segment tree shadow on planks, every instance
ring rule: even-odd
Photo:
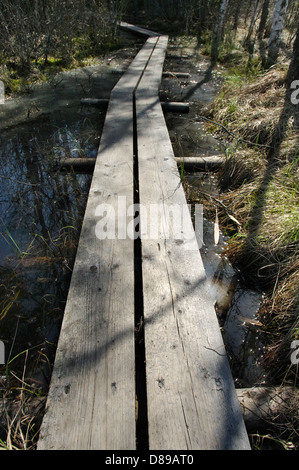
[[[222,427],[223,431],[221,438],[212,443],[218,449],[228,449],[236,447],[236,437],[243,426],[243,422],[241,414],[232,415],[230,410],[235,409],[236,399],[226,355],[216,350],[203,346],[205,356],[207,360],[202,364],[196,364],[191,373],[192,364],[196,358],[188,357],[188,348],[185,344],[185,353],[187,357],[187,367],[192,380],[192,374],[201,374],[203,378],[203,383],[209,381],[213,383],[215,396],[215,406],[217,406],[217,396],[225,394],[225,398],[228,412],[223,410],[207,410],[203,415],[217,413],[218,417],[217,425],[218,429]],[[93,330],[88,333],[88,326],[96,323],[99,334],[102,339],[106,337],[105,329],[109,329],[109,318],[101,318],[101,310],[94,309],[91,315],[99,317],[95,321],[89,318],[82,318],[85,332],[82,338],[78,337],[68,338],[69,344],[80,343],[80,354],[73,355],[67,358],[67,350],[64,351],[63,364],[56,364],[57,369],[66,371],[65,375],[61,374],[63,383],[69,384],[67,393],[71,396],[73,382],[77,383],[86,379],[86,369],[94,370],[96,376],[100,361],[106,361],[107,352],[116,348],[118,344],[127,340],[131,341],[134,325],[122,329],[111,336],[108,342],[99,343],[99,339]],[[176,320],[181,326],[185,316],[176,307],[184,296],[184,302],[207,281],[203,276],[193,285],[185,285],[183,292],[162,305],[162,307],[151,313],[150,318],[146,322],[146,326],[158,324],[162,321],[161,316],[173,311],[176,315]],[[83,280],[85,270],[81,269],[77,274],[77,279],[80,280],[76,293],[80,299],[85,291]],[[96,339],[94,346],[90,345],[85,352],[82,342],[87,334]],[[108,384],[102,386],[107,386],[107,393],[114,393],[119,384],[115,380],[113,391]],[[200,337],[202,329],[206,328],[202,325],[198,325],[198,332],[197,328],[192,333]],[[195,390],[194,394],[206,396],[207,390]],[[103,377],[97,377],[98,387],[103,383]],[[172,344],[167,344],[166,349],[168,354]],[[99,278],[93,285],[96,291]],[[101,296],[106,293],[99,291],[96,295]],[[67,329],[72,330],[71,319]],[[126,360],[124,354],[119,362]],[[194,413],[199,412],[200,417],[201,411],[195,409]],[[173,286],[169,286],[170,290],[174,291]],[[119,292],[120,297],[126,293]],[[220,411],[223,421],[219,417]],[[215,314],[215,322],[217,322],[216,313]],[[176,283],[181,282],[178,278]],[[109,368],[109,363],[105,366]],[[81,331],[80,327],[77,332]]]

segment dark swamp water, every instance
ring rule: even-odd
[[[90,175],[60,173],[55,163],[62,157],[96,157],[106,111],[80,106],[80,98],[88,96],[106,98],[120,76],[119,72],[137,52],[131,49],[120,57],[112,57],[103,64],[56,77],[55,83],[45,85],[36,93],[11,101],[0,110],[1,127],[0,146],[0,338],[5,344],[6,364],[0,370],[2,391],[8,382],[23,375],[26,367],[26,383],[31,393],[47,392],[74,260],[91,179]],[[255,317],[261,300],[260,294],[244,288],[241,283],[241,275],[232,268],[222,254],[227,241],[221,230],[218,244],[214,243],[214,220],[204,218],[204,244],[201,251],[226,346],[231,360],[236,386],[248,386],[263,382],[263,371],[260,365],[263,349]],[[209,155],[222,154],[225,148],[217,139],[205,132],[200,116],[201,107],[213,100],[219,88],[217,73],[207,74],[209,64],[206,58],[195,56],[193,51],[170,47],[164,70],[190,72],[189,80],[163,79],[160,98],[175,101],[190,101],[190,113],[186,115],[167,115],[166,119],[176,155]],[[217,196],[217,175],[210,173],[196,173],[185,175],[195,194],[203,191]]]
[[[47,391],[75,256],[91,180],[91,175],[60,172],[57,163],[61,157],[96,157],[105,117],[105,110],[81,106],[80,99],[86,97],[109,98],[110,92],[141,46],[141,42],[124,35],[125,47],[97,60],[95,65],[87,66],[67,72],[57,72],[48,82],[31,87],[22,96],[7,100],[0,107],[0,338],[5,346],[5,365],[0,366],[0,397],[22,385],[20,377],[26,377],[26,388],[33,397]]]
[[[80,98],[91,95],[107,98],[120,75],[118,70],[112,69],[113,65],[118,66],[119,60],[114,60],[112,67],[105,64],[78,70],[57,76],[54,88],[52,83],[38,87],[29,94],[6,102],[0,109],[0,265],[0,338],[5,344],[5,366],[0,371],[4,387],[9,371],[20,377],[26,367],[27,382],[33,391],[47,390],[71,275],[92,175],[60,172],[57,164],[60,158],[69,157],[96,156],[106,111],[80,106]],[[135,50],[122,56],[126,60]]]
[[[56,170],[56,160],[60,157],[87,154],[92,155],[97,152],[101,120],[93,113],[81,115],[77,108],[72,108],[64,115],[55,113],[39,122],[22,125],[2,133],[0,140],[0,219],[1,329],[1,338],[6,346],[7,361],[12,360],[16,355],[28,348],[34,348],[29,354],[38,361],[42,358],[37,351],[41,350],[47,355],[51,350],[51,342],[55,343],[57,339],[66,297],[91,178],[89,175],[62,174]],[[22,364],[24,357],[20,357],[17,361],[11,363],[11,367]],[[46,386],[42,378],[40,383],[36,382],[36,386]]]

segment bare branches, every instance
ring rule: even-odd
[[[62,59],[66,63],[72,59],[75,49],[79,54],[81,48],[98,48],[112,33],[112,22],[108,10],[101,2],[87,2],[83,0],[73,0],[66,2],[59,2],[55,0],[48,2],[44,0],[1,0],[0,5],[0,24],[1,58],[5,61],[9,61],[17,65],[21,74],[26,75],[39,60],[46,64],[51,56]]]

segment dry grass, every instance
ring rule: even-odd
[[[40,397],[36,396],[34,388],[25,381],[26,371],[27,354],[26,353],[24,369],[22,376],[18,377],[12,370],[8,370],[8,377],[1,377],[0,384],[0,391],[4,392],[0,401],[0,450],[31,450],[35,448],[44,408],[45,404],[45,397]],[[11,385],[7,388],[7,382]]]
[[[252,142],[252,144],[261,144],[260,150],[267,150],[267,146],[271,145],[271,140],[276,127],[280,119],[281,113],[286,105],[285,100],[286,89],[284,83],[288,67],[285,65],[278,65],[259,76],[253,83],[245,79],[236,79],[236,75],[230,75],[225,85],[221,94],[218,98],[207,110],[214,120],[224,125],[238,138]],[[288,127],[288,142],[283,142],[294,150],[297,136],[292,129],[293,121],[291,118]],[[225,138],[233,142],[232,138],[226,135]],[[290,108],[294,105],[289,103]],[[291,142],[293,138],[295,142]]]
[[[265,365],[272,380],[276,383],[282,381],[296,384],[298,380],[297,366],[290,363],[291,342],[299,337],[299,206],[299,166],[298,129],[294,124],[296,117],[291,103],[285,101],[286,91],[284,81],[287,70],[287,66],[277,66],[256,78],[254,82],[230,80],[226,83],[221,94],[208,112],[211,119],[225,126],[235,137],[218,127],[217,131],[219,136],[226,139],[230,155],[222,171],[220,179],[221,199],[226,209],[220,208],[219,216],[223,226],[232,237],[226,253],[234,264],[246,272],[248,282],[252,282],[266,293],[260,314],[269,343],[265,360]],[[279,137],[279,144],[275,150],[269,148],[274,141],[274,136]],[[281,116],[289,116],[280,135]],[[251,141],[254,145],[245,145],[244,140]],[[239,224],[227,215],[232,214]]]

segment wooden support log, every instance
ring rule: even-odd
[[[189,113],[189,103],[181,102],[161,102],[162,108],[164,112],[170,112],[185,113]]]
[[[225,161],[225,157],[217,156],[210,156],[208,157],[176,157],[175,159],[179,167],[183,167],[185,171],[189,172],[196,171],[214,171],[218,170]],[[65,158],[60,160],[58,164],[60,170],[64,171],[72,171],[86,173],[92,173],[95,165],[95,158],[92,157],[88,158],[79,157],[81,158]]]
[[[164,112],[169,112],[188,113],[189,111],[189,103],[179,102],[162,102],[161,104]],[[86,98],[82,98],[81,101],[81,105],[92,106],[102,108],[107,108],[110,100],[106,99]]]
[[[180,72],[176,72],[164,71],[162,75],[163,78],[181,78],[186,79],[190,78],[190,74],[188,73]]]
[[[184,170],[188,172],[197,171],[214,171],[218,170],[225,161],[225,157],[219,156],[208,156],[206,157],[176,157],[175,159],[179,167],[184,168]]]
[[[299,392],[298,388],[285,386],[287,387],[259,387],[236,389],[237,395],[241,408],[245,424],[248,431],[259,430],[269,427],[274,421],[278,422],[279,418],[283,418],[292,416],[294,410],[298,407]]]
[[[185,60],[190,58],[191,56],[187,54],[183,54],[179,55],[175,54],[168,54],[168,57],[172,59],[173,60],[177,60],[181,61],[182,59],[186,59]]]
[[[80,173],[92,173],[94,169],[96,160],[97,159],[92,157],[88,158],[84,158],[80,157],[81,158],[66,158],[62,159],[58,162],[58,166],[61,171],[72,171]]]
[[[81,101],[81,105],[92,106],[102,108],[107,108],[109,103],[109,99],[105,99],[87,98],[82,98]]]
[[[175,159],[179,167],[183,167],[185,171],[213,171],[218,170],[225,160],[225,157],[217,156],[212,156],[208,157],[176,157]],[[94,168],[95,162],[95,158],[91,157],[87,158],[79,157],[81,158],[65,158],[60,160],[58,165],[60,170],[72,171],[79,172],[88,173],[92,173]]]

